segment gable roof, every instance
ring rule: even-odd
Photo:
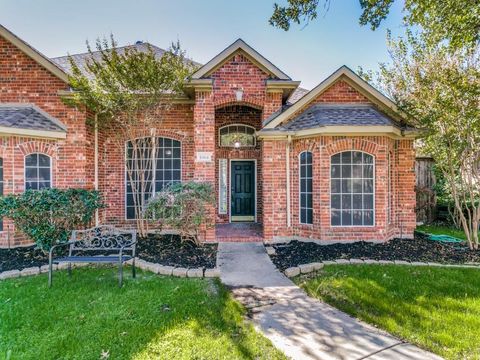
[[[268,118],[264,122],[264,129],[273,129],[284,122],[289,120],[299,111],[305,108],[315,99],[337,81],[343,79],[365,96],[373,103],[379,105],[386,110],[393,113],[401,120],[401,116],[395,103],[361,78],[354,72],[351,69],[344,65],[338,69],[308,93],[306,94],[292,105]]]
[[[36,136],[46,138],[65,138],[67,129],[65,125],[35,105],[26,103],[6,103],[4,104],[0,104],[0,133],[19,135]]]
[[[391,126],[400,127],[400,125],[378,110],[373,105],[365,104],[315,104],[283,125],[276,126],[275,130],[283,130],[292,131],[310,129],[318,127],[331,126]]]
[[[268,73],[280,80],[290,80],[292,79],[277,67],[254,49],[243,40],[239,38],[195,72],[192,76],[192,79],[199,79],[207,77],[217,68],[225,62],[236,52],[240,50],[254,63]]]
[[[87,61],[92,58],[96,60],[101,60],[101,51],[92,51],[92,53],[88,52],[64,56],[53,58],[51,59],[55,64],[61,68],[67,73],[71,73],[71,67],[69,57],[71,57],[77,65],[85,74],[89,73],[83,70],[86,70]],[[138,41],[134,44],[115,48],[119,54],[123,54],[127,49],[134,49],[140,52],[147,52],[149,48],[152,50],[156,58],[159,59],[168,51],[147,42]],[[187,60],[193,64],[200,66],[201,64],[191,60]]]
[[[15,46],[28,56],[34,60],[43,67],[57,77],[68,84],[68,77],[66,73],[50,59],[34,48],[23,40],[18,37],[6,28],[0,24],[0,36],[4,38]]]

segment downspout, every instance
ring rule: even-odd
[[[99,115],[95,114],[94,135],[94,187],[97,192],[99,189],[99,175],[98,162],[99,164],[98,157],[98,116]],[[95,226],[99,226],[99,211],[100,210],[96,209],[95,214]]]
[[[286,154],[286,193],[287,191],[286,197],[287,219],[287,228],[291,228],[291,199],[290,168],[290,151],[291,139],[292,141],[291,135],[288,135],[287,139]]]

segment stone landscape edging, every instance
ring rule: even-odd
[[[480,263],[464,264],[445,264],[430,262],[411,262],[400,260],[384,260],[362,259],[338,259],[336,260],[315,262],[303,264],[285,269],[283,272],[287,277],[292,278],[301,274],[307,274],[321,269],[326,265],[359,265],[368,264],[391,265],[424,266],[436,267],[457,268],[473,268],[480,269]]]
[[[213,278],[221,276],[218,267],[208,269],[200,268],[189,268],[168,266],[155,263],[152,263],[136,257],[135,260],[136,267],[140,269],[149,271],[155,274],[178,277],[199,278]],[[21,270],[8,270],[0,273],[0,280],[37,275],[43,273],[48,273],[49,269],[49,265],[43,265],[41,266],[25,268]],[[53,270],[65,270],[69,267],[67,263],[53,264]],[[72,268],[77,268],[91,265],[91,263],[72,263]],[[131,264],[133,260],[130,260],[125,263]]]

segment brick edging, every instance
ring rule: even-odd
[[[203,268],[188,268],[167,266],[155,263],[148,262],[139,258],[135,258],[136,267],[140,269],[149,271],[156,274],[179,277],[198,278],[212,278],[219,277],[220,273],[218,268],[205,269]],[[8,270],[0,273],[0,280],[36,275],[43,273],[48,273],[49,269],[49,265],[43,265],[39,267],[31,267],[20,270]],[[53,264],[53,270],[66,270],[68,266],[68,263]],[[72,263],[72,268],[84,267],[91,265],[91,263]],[[127,264],[131,264],[132,260],[126,262]]]
[[[473,268],[480,269],[480,263],[464,264],[445,264],[430,262],[411,262],[399,260],[390,261],[392,260],[352,259],[338,259],[338,260],[318,262],[303,264],[285,269],[284,274],[290,278],[300,275],[316,271],[322,268],[326,265],[357,265],[368,264],[391,265],[423,266],[453,268]]]

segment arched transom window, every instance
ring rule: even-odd
[[[358,151],[346,151],[341,153],[336,154],[331,157],[331,226],[374,226],[374,157],[366,153]]]
[[[252,126],[243,125],[237,124],[239,125],[229,125],[221,127],[219,131],[219,140],[220,146],[225,147],[233,147],[237,148],[244,147],[255,147],[255,130]]]
[[[25,157],[25,190],[39,190],[51,187],[51,158],[47,155],[39,153],[33,153]]]
[[[153,194],[160,191],[167,185],[181,181],[181,145],[180,141],[163,137],[150,137],[136,139],[134,144],[132,141],[126,143],[127,148],[126,191],[126,219],[135,219],[137,215],[135,211],[137,203],[137,209],[142,208]]]

